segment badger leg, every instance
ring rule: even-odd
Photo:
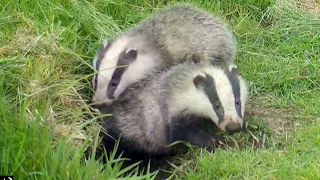
[[[185,137],[185,141],[189,142],[194,145],[204,148],[205,148],[210,151],[214,150],[214,148],[219,147],[225,142],[225,139],[221,136],[219,136],[213,133],[198,131],[191,131],[187,133]]]
[[[225,143],[225,139],[221,136],[219,136],[213,133],[201,131],[202,130],[192,130],[184,128],[176,128],[172,131],[170,140],[171,142],[172,143],[176,141],[183,141],[191,143],[193,145],[200,147],[205,148],[209,151],[213,151],[216,147],[219,147]]]
[[[224,137],[218,135],[213,132],[206,132],[204,129],[209,126],[213,126],[215,124],[208,118],[198,117],[198,116],[190,114],[184,115],[183,113],[177,117],[173,117],[171,120],[172,123],[167,126],[167,133],[169,142],[172,143],[176,141],[183,141],[188,142],[193,145],[200,147],[205,148],[210,151],[214,150],[216,147],[220,147],[226,143],[226,141]]]

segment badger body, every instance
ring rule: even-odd
[[[106,40],[102,46],[93,62],[95,67],[98,72],[94,77],[93,81],[94,89],[93,102],[110,104],[130,85],[146,77],[150,72],[162,70],[186,61],[192,61],[196,63],[200,61],[209,61],[221,66],[228,65],[234,62],[236,51],[236,45],[232,35],[227,26],[224,22],[201,9],[187,4],[180,4],[165,8],[155,13],[150,17],[124,32],[120,33],[114,39]]]
[[[184,141],[200,147],[213,148],[212,140],[219,140],[218,136],[211,132],[206,132],[199,127],[204,123],[215,125],[222,130],[228,132],[235,132],[240,130],[243,124],[243,120],[245,105],[247,99],[248,89],[245,80],[236,71],[236,66],[232,64],[226,67],[213,65],[209,62],[202,62],[195,64],[192,62],[184,62],[184,63],[174,66],[166,70],[155,72],[144,79],[129,86],[113,103],[110,107],[113,114],[113,118],[104,120],[103,126],[114,139],[120,138],[120,144],[123,149],[155,155],[171,153],[180,148],[180,146],[167,146],[177,141]]]

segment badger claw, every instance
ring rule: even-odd
[[[190,132],[186,140],[190,142],[192,144],[206,149],[209,151],[214,151],[215,148],[219,147],[224,146],[226,142],[225,138],[222,137],[212,133],[197,131],[199,132]]]
[[[213,142],[213,146],[216,148],[218,147],[220,148],[226,145],[227,143],[226,139],[224,137],[216,135],[213,135],[212,142]]]

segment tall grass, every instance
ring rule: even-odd
[[[177,1],[136,0],[132,1],[62,1],[58,0],[28,1],[5,0],[0,2],[0,134],[0,175],[14,175],[20,179],[111,179],[120,178],[125,172],[131,174],[126,178],[139,179],[153,179],[153,174],[142,175],[134,166],[121,170],[122,160],[116,159],[111,155],[107,163],[102,163],[93,156],[84,156],[86,149],[99,142],[97,135],[99,131],[97,114],[89,106],[92,93],[91,84],[91,77],[94,73],[91,62],[100,43],[105,39],[112,38],[119,32],[133,26],[154,11],[166,5],[176,3]],[[290,131],[282,132],[276,139],[271,135],[274,133],[271,122],[265,123],[265,116],[255,116],[248,119],[248,129],[251,133],[240,133],[233,137],[250,145],[255,138],[266,141],[270,145],[256,151],[249,146],[239,149],[218,150],[213,155],[201,150],[192,151],[192,163],[186,158],[182,166],[175,170],[177,177],[187,176],[194,179],[211,179],[215,178],[232,179],[244,178],[249,179],[270,178],[274,179],[303,178],[309,179],[318,178],[319,156],[319,120],[320,107],[319,103],[320,65],[320,18],[302,11],[294,1],[253,0],[225,1],[194,0],[189,1],[204,8],[228,22],[236,37],[238,46],[237,62],[251,87],[251,100],[260,103],[262,110],[276,110],[281,112],[278,118],[291,124]],[[280,119],[274,119],[277,123]]]

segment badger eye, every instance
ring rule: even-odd
[[[118,82],[116,81],[111,81],[111,85],[114,87],[118,86]]]
[[[237,107],[238,106],[242,105],[241,104],[239,100],[237,101],[236,102]]]
[[[222,108],[221,107],[220,104],[215,104],[215,108],[218,109]]]

